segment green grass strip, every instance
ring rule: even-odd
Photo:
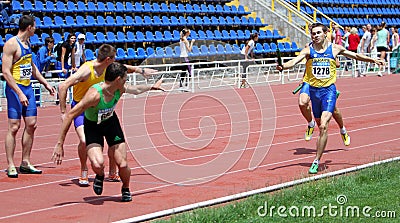
[[[260,194],[238,201],[232,202],[222,206],[197,209],[170,217],[168,220],[158,220],[157,223],[166,222],[197,222],[201,223],[214,222],[241,222],[245,223],[254,222],[353,222],[400,222],[400,204],[399,200],[400,182],[400,162],[396,161],[394,162],[378,165],[356,172],[314,181],[293,187],[280,190],[272,193]]]

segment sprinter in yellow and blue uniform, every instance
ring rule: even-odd
[[[35,168],[30,162],[30,153],[32,148],[34,132],[36,127],[37,117],[37,112],[35,99],[30,80],[32,77],[39,81],[54,96],[55,90],[45,79],[38,70],[32,60],[32,52],[30,46],[29,38],[33,36],[36,28],[34,17],[27,15],[23,15],[19,21],[19,30],[17,35],[9,39],[5,44],[3,49],[2,68],[3,75],[7,83],[6,88],[7,107],[9,123],[5,143],[6,153],[8,165],[7,172],[8,177],[13,178],[17,178],[18,174],[13,160],[16,143],[16,135],[20,127],[21,121],[21,116],[24,117],[25,127],[23,134],[22,147],[22,161],[20,167],[20,173],[40,174],[42,171]]]
[[[384,61],[372,58],[346,50],[343,46],[332,44],[327,38],[328,28],[324,25],[320,23],[315,23],[310,26],[311,31],[312,43],[301,51],[298,56],[280,66],[275,67],[280,71],[291,68],[304,59],[309,58],[306,64],[305,82],[310,85],[310,95],[314,117],[320,131],[317,141],[317,154],[308,172],[315,175],[318,171],[319,163],[327,143],[328,127],[336,102],[336,88],[335,84],[336,80],[336,67],[335,58],[340,54],[346,57],[367,62],[375,63],[379,65],[383,65]]]

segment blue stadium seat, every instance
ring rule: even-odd
[[[260,54],[264,53],[264,51],[263,47],[261,43],[256,43],[254,50],[255,55],[256,54]]]
[[[6,34],[5,35],[5,42],[7,42],[11,37],[12,39],[13,35],[8,33]]]
[[[165,57],[165,53],[163,48],[161,47],[157,47],[155,53],[155,57],[157,58],[161,58]]]
[[[136,34],[136,41],[139,42],[145,42],[146,41],[146,37],[144,35],[141,31],[137,31]]]
[[[209,40],[214,40],[215,38],[215,37],[214,33],[210,30],[206,30],[207,38]]]
[[[124,18],[121,16],[116,16],[116,20],[115,25],[118,26],[126,26],[126,24]]]
[[[240,40],[246,39],[246,37],[243,31],[241,30],[237,30],[237,35],[238,39],[242,39]]]
[[[163,42],[165,41],[163,35],[161,31],[155,31],[154,36],[154,41],[157,42]]]
[[[105,35],[101,32],[96,32],[96,39],[94,43],[100,44],[107,43],[107,41]]]
[[[150,31],[146,31],[146,37],[145,41],[148,42],[155,42],[155,39],[153,33]],[[137,35],[138,37],[138,33],[136,33]]]
[[[168,46],[166,47],[165,48],[165,57],[168,58],[173,58],[174,57],[174,53],[173,49],[169,46]]]
[[[209,54],[208,47],[205,45],[201,45],[200,48],[200,56],[209,56]]]
[[[78,1],[77,4],[77,12],[88,12],[88,10],[85,3],[81,1]]]
[[[215,38],[214,39],[218,40],[222,40],[222,35],[220,31],[218,30],[214,30],[214,34]]]
[[[226,44],[225,47],[225,53],[228,54],[233,54],[233,49],[231,45],[230,44]]]
[[[226,25],[231,26],[235,25],[234,24],[234,21],[232,17],[228,16],[225,17],[226,23]]]
[[[216,26],[218,26],[220,21],[218,20],[219,19],[214,16],[212,16],[211,19],[211,25]]]
[[[195,20],[196,25],[203,25],[203,21],[201,17],[197,16],[196,15]]]
[[[144,15],[143,21],[143,25],[146,26],[152,26],[153,24],[152,18],[151,17],[146,15],[145,17]]]
[[[215,13],[216,13],[216,10],[214,5],[210,4],[208,6],[208,10],[210,14]]]
[[[174,39],[171,32],[169,30],[165,30],[164,33],[164,40],[167,41],[172,41]]]
[[[98,1],[97,4],[97,11],[95,12],[107,12],[107,9],[105,4],[103,3],[105,2]]]
[[[223,9],[222,5],[218,4],[214,7],[216,8],[216,13],[224,13],[224,9]]]
[[[193,6],[189,3],[188,2],[185,6],[186,10],[186,13],[190,14],[194,12],[193,10]]]
[[[245,35],[246,39],[249,39],[251,34],[250,30],[245,30]]]
[[[178,9],[175,3],[170,3],[169,6],[169,11],[172,13],[178,13]]]
[[[173,36],[174,40],[173,38],[174,41],[179,41],[180,39],[180,32],[177,30],[173,30]]]
[[[273,51],[273,53],[277,51],[277,45],[274,43],[270,43],[271,51],[272,53]]]
[[[116,2],[116,12],[119,13],[123,13],[127,12],[127,8],[126,10],[124,3],[120,2]]]
[[[124,60],[128,57],[127,56],[125,52],[124,49],[120,48],[117,48],[116,56],[116,60]]]
[[[63,13],[68,12],[67,8],[65,6],[64,2],[61,1],[57,1],[56,4],[56,8],[57,12],[61,12]]]
[[[221,44],[217,44],[217,54],[221,55],[225,54],[225,47]]]
[[[91,44],[95,43],[96,39],[93,33],[91,32],[86,32],[85,34],[86,36],[85,43],[90,44]]]
[[[209,55],[212,56],[217,55],[217,50],[215,46],[213,45],[215,44],[211,44],[210,46],[209,44]]]
[[[106,7],[107,12],[114,12],[112,13],[117,12],[117,8],[116,10],[115,6],[113,2],[107,2]]]
[[[146,48],[147,58],[155,58],[155,52],[153,48],[152,47],[148,47]]]
[[[234,44],[232,45],[233,49],[233,54],[241,54],[241,50],[239,46],[236,44]]]
[[[55,12],[57,11],[55,5],[54,7],[54,3],[50,1],[46,1],[46,12]]]
[[[278,46],[277,44],[279,50],[281,51],[279,52],[284,52],[282,53],[288,52],[288,48],[287,50],[282,42],[278,42]],[[290,52],[290,49],[289,50]]]
[[[108,44],[109,43],[116,43],[117,41],[115,34],[112,32],[108,31],[106,34]]]
[[[185,6],[181,3],[180,2],[177,6],[178,13],[183,13],[181,14],[186,13],[186,11]]]
[[[93,26],[97,26],[97,23],[94,17],[90,15],[89,14],[86,18],[86,23],[88,27]]]
[[[207,16],[203,16],[203,26],[210,26],[211,25],[211,21],[209,17]]]
[[[55,32],[51,34],[53,35],[52,36],[54,40],[55,45],[56,44],[60,42],[64,42],[63,41],[61,34]]]
[[[192,5],[193,7],[193,13],[197,13],[195,14],[201,13],[201,9],[199,5],[198,4],[194,4]]]
[[[76,6],[74,2],[70,1],[67,2],[67,7],[66,7],[68,12],[72,12],[74,13],[78,12],[77,6]]]
[[[97,7],[94,2],[89,1],[88,3],[87,1],[87,7],[89,12],[97,12]]]
[[[28,1],[24,1],[23,4],[24,8],[23,6],[23,11],[30,12],[34,12],[35,10],[34,6],[33,6],[32,2]]]
[[[12,7],[13,11],[18,13],[19,12],[24,11],[24,9],[19,1],[15,1],[15,0],[11,2]]]
[[[225,18],[223,16],[219,16],[219,24],[220,26],[224,26],[227,25]]]
[[[39,36],[36,34],[34,34],[34,35],[30,37],[30,42],[33,46],[42,45],[42,43],[39,39]]]
[[[160,13],[161,12],[161,8],[159,4],[156,2],[154,2],[152,6],[153,10],[152,13]]]
[[[124,43],[128,42],[126,36],[125,38],[125,33],[120,31],[118,31],[117,34],[116,43]]]
[[[196,31],[194,30],[193,29],[190,33],[189,39],[198,39],[198,35]]]
[[[208,39],[205,32],[202,30],[200,30],[196,33],[198,33],[198,39],[203,40],[207,40]]]
[[[135,16],[134,19],[135,21],[134,26],[143,26],[143,22],[142,17],[138,16]]]
[[[234,13],[231,11],[231,7],[227,5],[224,5],[224,9],[223,7],[224,11],[224,13],[230,14]]]
[[[270,45],[268,43],[264,43],[263,45],[264,53],[271,53],[272,51]]]
[[[162,16],[162,24],[163,22],[164,26],[168,26],[172,24],[171,23],[168,17],[166,16]]]
[[[189,52],[189,56],[191,56],[195,57],[200,56],[200,52],[199,48],[195,45],[192,46],[192,50],[193,51]]]
[[[137,54],[136,52],[137,57],[135,58],[140,59],[146,59],[147,57],[147,55],[144,49],[140,47],[137,48]]]
[[[44,28],[43,24],[42,23],[42,22],[39,17],[35,17],[36,27],[37,28]]]
[[[128,43],[131,42],[136,42],[136,38],[133,32],[131,31],[129,31],[125,34],[127,34],[126,37]]]
[[[80,16],[76,16],[76,23],[78,27],[86,27],[87,25],[86,21],[85,21],[84,17]]]
[[[222,37],[221,40],[225,41],[229,41],[231,38],[227,30],[222,30],[221,35],[222,33]]]
[[[200,5],[201,13],[209,13],[209,7],[208,9],[207,5],[203,4]]]
[[[187,22],[185,17],[183,16],[179,16],[179,24],[183,26],[187,25]]]
[[[46,10],[42,1],[35,1],[35,7],[34,11],[37,12],[42,12],[46,11]]]
[[[96,19],[97,19],[97,22],[96,26],[107,26],[106,20],[105,20],[103,16],[99,15],[98,15]]]
[[[237,40],[238,38],[237,34],[235,30],[230,30],[230,33],[229,34],[232,40]]]
[[[154,15],[152,21],[153,19],[153,25],[156,26],[164,26],[164,24],[162,22],[160,17],[156,15]]]
[[[137,59],[137,56],[135,50],[132,48],[128,48],[127,51],[127,59]]]
[[[87,61],[88,59],[88,61],[96,59],[96,58],[92,50],[88,49],[85,49],[85,56]]]
[[[180,50],[180,46],[178,45],[177,44],[174,48],[174,58],[179,58],[180,56],[181,51]]]
[[[128,26],[133,26],[135,22],[133,18],[130,16],[126,16],[125,19],[125,24]]]
[[[55,16],[54,18],[54,22],[55,26],[57,26],[59,28],[65,28],[67,27],[64,21],[64,19],[59,16]]]
[[[171,24],[169,25],[174,26],[179,26],[180,25],[179,22],[178,18],[175,16],[171,16],[170,22]]]
[[[196,24],[196,23],[192,16],[187,16],[187,25],[191,26]]]
[[[136,11],[135,7],[132,3],[132,2],[127,1],[126,3],[125,1],[126,12],[131,12],[132,13]]]
[[[57,28],[57,26],[55,26],[51,18],[47,16],[44,16],[43,19],[43,28]]]
[[[151,7],[150,3],[146,2],[145,2],[143,6],[143,12],[147,12],[148,13],[153,11],[152,7]]]
[[[169,8],[167,4],[163,2],[162,4],[161,2],[161,11],[159,11],[165,13],[169,12]]]

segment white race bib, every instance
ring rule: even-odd
[[[98,112],[98,119],[97,124],[99,124],[103,121],[108,119],[109,118],[113,116],[114,108],[113,106],[113,108],[105,109],[100,109]]]
[[[32,73],[32,65],[30,64],[19,65],[20,71],[20,80],[27,80],[31,79]]]
[[[317,61],[313,61],[312,66],[312,74],[318,79],[325,79],[329,78],[331,74],[331,70],[330,61],[329,59],[319,58],[318,57]]]

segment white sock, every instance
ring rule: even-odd
[[[345,127],[343,126],[344,127],[340,129],[340,133],[342,134],[346,134],[347,131]]]
[[[316,159],[312,162],[319,165],[319,160]]]
[[[313,119],[312,121],[308,123],[308,126],[312,128],[315,127],[315,122]]]

